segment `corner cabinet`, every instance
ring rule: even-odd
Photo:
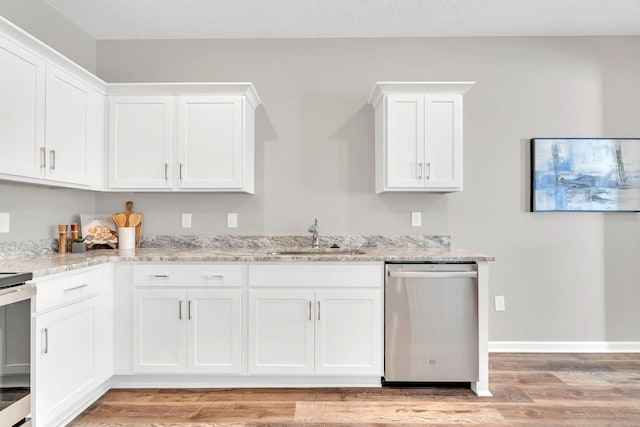
[[[230,191],[254,193],[254,123],[255,109],[261,103],[251,83],[213,83],[207,84],[109,85],[109,188],[142,191]]]
[[[378,82],[369,100],[375,111],[375,181],[376,193],[391,191],[421,191],[444,192],[461,191],[463,182],[463,116],[462,95],[473,86],[474,82]]]
[[[26,182],[67,187],[99,189],[103,188],[104,126],[104,83],[41,45],[34,46],[32,39],[24,40],[27,36],[17,30],[5,26],[6,22],[0,21],[0,150],[3,154],[0,160],[0,178]],[[3,32],[9,37],[3,39]]]

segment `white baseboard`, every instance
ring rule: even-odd
[[[529,353],[527,352],[536,353],[640,353],[640,342],[612,342],[588,341],[566,342],[552,341],[548,342],[542,341],[490,341],[488,347],[490,353]]]

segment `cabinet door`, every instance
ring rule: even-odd
[[[183,188],[241,189],[243,185],[243,174],[244,160],[243,109],[244,105],[242,96],[180,96],[179,101],[178,131],[177,136],[179,157],[178,172],[178,187]]]
[[[313,291],[304,291],[296,290],[274,291],[250,291],[249,356],[249,372],[256,374],[310,374],[314,373],[313,336]]]
[[[0,37],[0,173],[38,178],[42,176],[43,170],[40,165],[45,159],[41,155],[41,148],[44,149],[45,66],[43,61],[29,52]]]
[[[112,272],[112,265],[107,265],[96,271],[90,273],[90,280],[100,282],[100,291],[95,301],[95,346],[96,352],[95,356],[96,382],[98,385],[110,379],[114,371],[114,315],[113,274],[106,274]]]
[[[46,83],[46,108],[45,112],[46,122],[46,128],[45,138],[47,151],[46,168],[46,177],[53,180],[78,184],[88,184],[87,171],[88,137],[88,95],[89,87],[65,73],[47,64]]]
[[[188,291],[188,362],[187,371],[193,373],[241,373],[242,363],[242,313],[241,290]]]
[[[426,184],[427,188],[460,189],[462,185],[462,152],[463,146],[462,123],[462,95],[450,94],[448,95],[426,95],[426,102],[426,164],[425,168]]]
[[[152,291],[135,291],[133,295],[133,358],[132,367],[134,372],[141,373],[184,373],[186,368],[186,314],[186,293],[182,291],[172,291],[154,290]]]
[[[172,187],[172,159],[173,117],[172,96],[110,96],[109,101],[109,184],[111,188],[132,188],[143,189],[166,188]]]
[[[315,362],[315,373],[320,374],[363,374],[382,375],[382,323],[381,292],[372,290],[338,291],[329,290],[316,292]]]
[[[64,307],[35,317],[35,344],[34,348],[35,372],[34,405],[35,411],[34,416],[35,426],[46,426],[57,425],[54,421],[86,395],[94,385],[95,368],[94,361],[94,323],[95,319],[94,298]]]
[[[424,150],[425,114],[424,95],[401,94],[403,95],[390,95],[386,96],[387,119],[386,140],[386,187],[391,188],[416,188],[424,186]]]

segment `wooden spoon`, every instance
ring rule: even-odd
[[[116,213],[118,214],[113,214],[112,217],[118,226],[119,227],[125,227],[126,225],[127,219],[124,213]]]
[[[140,223],[141,225],[142,217],[142,213],[132,212],[129,216],[128,222],[130,227],[137,227]]]

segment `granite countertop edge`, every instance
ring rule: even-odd
[[[110,249],[95,250],[84,253],[53,254],[0,260],[0,271],[32,272],[34,278],[55,274],[112,262],[386,262],[463,262],[494,261],[495,257],[467,251],[447,248],[365,248],[365,254],[312,254],[280,255],[270,254],[273,250],[245,248],[187,249],[183,248],[175,249],[139,248],[132,254]],[[286,248],[286,250],[294,250],[302,248]]]

